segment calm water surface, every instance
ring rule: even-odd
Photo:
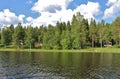
[[[92,54],[86,53],[38,53],[14,52],[0,52],[0,79],[120,79],[120,54],[115,54],[111,53],[107,54],[103,53],[99,54],[91,53]]]

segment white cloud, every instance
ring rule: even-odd
[[[28,17],[27,20],[29,23],[35,25],[33,26],[42,25],[46,25],[50,24],[55,25],[56,22],[58,21],[67,22],[67,21],[72,19],[73,12],[71,12],[73,11],[69,9],[69,10],[64,9],[61,11],[57,11],[56,13],[52,13],[44,12],[40,14],[42,15],[37,18]]]
[[[108,6],[109,6],[116,3],[118,0],[108,0],[107,5]]]
[[[71,21],[73,14],[74,14],[79,11],[81,14],[85,16],[85,18],[91,20],[89,19],[94,18],[95,15],[99,14],[100,11],[100,7],[99,3],[95,2],[89,2],[86,4],[79,5],[76,9],[72,10],[71,9],[67,9],[68,5],[74,0],[38,0],[34,5],[32,8],[32,11],[38,12],[40,15],[39,17],[35,18],[29,17],[26,19],[29,23],[35,25],[33,26],[42,25],[46,25],[51,24],[56,25],[54,24],[58,21],[62,21],[67,22],[68,20]]]
[[[18,16],[16,16],[16,14],[12,12],[8,9],[4,9],[3,11],[0,11],[0,24],[2,25],[6,24],[4,25],[17,24],[19,22],[23,23],[23,17],[24,19],[25,15],[21,14]]]
[[[73,0],[38,0],[34,5],[32,8],[33,11],[40,12],[49,12],[49,10],[56,11],[57,10],[61,10],[63,8],[67,8],[68,4]],[[52,7],[52,8],[51,9],[51,7]]]
[[[18,17],[18,21],[23,22],[23,18],[26,16],[22,14],[21,13]]]
[[[31,17],[27,17],[26,21],[27,20],[29,22],[30,22],[34,19]]]
[[[107,19],[108,18],[112,18],[113,17],[120,12],[120,0],[108,0],[107,4],[105,4],[109,7],[104,11],[104,17],[103,18]]]
[[[75,9],[75,12],[79,12],[83,15],[84,15],[85,18],[89,20],[92,18],[95,19],[95,17],[93,16],[100,14],[100,7],[99,3],[95,2],[88,2],[87,4],[83,4],[79,6]]]
[[[37,18],[34,18],[30,16],[26,18],[24,14],[16,15],[13,11],[12,13],[9,9],[5,9],[2,11],[0,11],[0,24],[3,25],[8,25],[13,24],[15,25],[19,23],[17,22],[21,22],[23,25],[27,25],[32,24],[33,26],[46,25],[50,24],[55,25],[57,21],[68,22],[66,21],[71,21],[73,14],[77,13],[75,12],[80,12],[80,13],[85,16],[84,17],[90,21],[92,17],[94,20],[95,18],[95,16],[100,13],[100,7],[99,3],[95,2],[89,2],[89,0],[87,4],[83,4],[76,6],[78,7],[73,10],[72,9],[68,9],[68,5],[74,0],[38,0],[35,4],[34,2],[33,8],[32,6],[31,10],[40,14],[39,15]],[[31,3],[32,0],[29,0],[27,1]],[[111,3],[113,2],[109,3],[109,4],[113,4]],[[27,23],[24,23],[25,22]]]
[[[69,9],[67,9],[67,7],[72,0],[51,0],[53,1],[47,0],[38,0],[34,5],[32,8],[32,10],[39,13],[41,15],[39,17],[35,18],[29,17],[26,19],[29,23],[35,25],[33,26],[42,25],[46,25],[50,24],[55,25],[56,22],[62,20],[60,21],[65,21],[65,22],[71,19],[72,19],[73,11]]]

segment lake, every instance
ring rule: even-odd
[[[50,53],[52,52],[46,53],[40,53],[16,52],[0,52],[0,79],[120,79],[120,54],[110,53]]]

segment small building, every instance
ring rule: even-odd
[[[105,47],[112,46],[112,42],[105,42],[104,45]]]
[[[42,43],[38,42],[36,42],[34,43],[35,47],[41,47],[42,45]]]
[[[20,45],[23,45],[23,40],[19,40]]]

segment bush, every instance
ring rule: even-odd
[[[4,47],[4,45],[2,44],[0,44],[0,47]]]
[[[59,49],[61,48],[57,45],[55,45],[54,44],[53,49]]]
[[[41,49],[43,47],[39,46],[36,46],[35,49]]]
[[[14,45],[7,45],[6,48],[14,48]]]

